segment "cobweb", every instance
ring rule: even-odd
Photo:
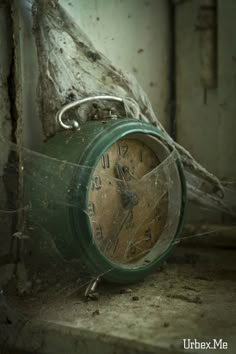
[[[132,179],[126,184],[119,176],[102,179],[107,186],[110,195],[115,195],[119,202],[114,216],[109,210],[103,209],[103,218],[113,222],[109,226],[110,231],[106,239],[102,234],[96,215],[91,215],[91,208],[80,200],[69,183],[71,177],[93,168],[50,157],[4,140],[0,144],[1,150],[10,150],[10,158],[4,172],[4,180],[8,196],[0,195],[0,216],[3,227],[8,230],[9,252],[7,259],[11,261],[17,293],[35,295],[44,291],[59,294],[86,288],[93,280],[112,271],[109,266],[103,270],[103,274],[99,271],[88,269],[85,263],[81,262],[76,251],[76,239],[69,227],[68,214],[73,215],[79,213],[90,220],[95,235],[87,245],[87,251],[100,247],[111,261],[121,266],[134,267],[152,262],[153,252],[157,256],[165,252],[169,245],[181,242],[182,239],[173,240],[182,209],[178,203],[180,196],[176,194],[176,151],[174,151],[154,169],[137,179]],[[159,122],[146,95],[133,77],[116,69],[102,54],[97,52],[85,34],[72,21],[56,1],[41,1],[34,4],[34,28],[37,45],[40,71],[39,98],[43,105],[39,104],[39,112],[41,117],[45,135],[48,138],[58,130],[55,120],[56,112],[65,104],[83,97],[101,95],[115,95],[123,98],[126,105],[116,104],[109,106],[105,102],[85,107],[81,110],[72,113],[80,124],[85,124],[87,120],[98,120],[104,118],[104,111],[113,109],[113,114],[123,117],[127,116],[145,120],[157,126],[169,140],[170,138]],[[184,165],[188,191],[188,198],[198,202],[199,207],[209,211],[219,211],[235,220],[235,207],[236,193],[233,187],[226,187],[216,178],[195,162],[191,156],[181,147],[176,144]],[[139,206],[132,207],[133,190],[143,210],[150,208],[147,218],[137,218],[137,222],[132,226],[132,211]],[[127,102],[127,98],[131,98],[138,102],[139,111],[133,110]],[[154,226],[157,230],[157,237],[151,245],[151,231]],[[144,241],[140,241],[139,232],[146,234]],[[125,242],[119,241],[119,236],[124,237],[124,231],[127,236]],[[186,235],[190,238],[200,236],[195,233]],[[67,46],[71,51],[71,56],[67,56]],[[101,203],[105,202],[105,193],[101,198]],[[19,175],[22,183],[19,190]],[[225,197],[230,194],[231,202]],[[56,218],[56,222],[51,223],[52,218]],[[214,231],[205,235],[214,235]]]
[[[85,166],[66,160],[56,158],[19,146],[7,141],[0,141],[0,148],[7,147],[10,152],[10,158],[4,172],[4,179],[8,193],[8,198],[0,197],[0,215],[1,223],[12,226],[8,236],[9,240],[9,251],[8,258],[13,264],[12,272],[17,293],[23,295],[37,296],[46,292],[48,296],[66,296],[71,293],[82,290],[85,297],[92,283],[112,271],[112,267],[108,266],[102,270],[91,269],[78,257],[78,244],[76,237],[86,238],[85,234],[76,234],[72,228],[71,215],[77,215],[87,217],[90,223],[93,236],[87,244],[87,250],[88,254],[98,248],[104,253],[111,263],[122,267],[133,268],[147,265],[156,257],[160,257],[170,245],[181,242],[182,239],[174,239],[181,216],[181,196],[182,192],[176,166],[178,155],[175,150],[148,173],[125,180],[116,171],[115,165],[112,177],[104,175],[99,187],[106,188],[106,193],[101,193],[99,199],[100,205],[106,205],[108,194],[112,205],[116,205],[112,214],[110,208],[102,208],[102,219],[109,223],[107,235],[98,227],[101,221],[94,211],[90,204],[80,197],[78,190],[87,188],[87,184],[71,183],[75,178],[82,174],[89,175],[94,172],[94,167]],[[14,329],[18,336],[29,317],[24,318],[20,316],[16,321]],[[23,192],[20,200],[17,188],[19,175],[23,175],[22,182]],[[11,308],[7,307],[6,321],[12,321],[11,316],[15,319],[16,313]],[[234,216],[233,212],[227,206],[219,204],[219,209]],[[95,182],[92,178],[87,189],[93,192]],[[5,298],[2,292],[0,308],[5,307]],[[13,289],[4,285],[4,293]],[[9,332],[3,330],[0,334],[4,337]],[[186,237],[198,237],[197,233]],[[113,204],[112,198],[119,201]],[[21,154],[21,163],[17,158]],[[102,157],[98,163],[103,163]],[[209,201],[209,208],[213,207]],[[191,185],[188,189],[191,194]]]
[[[124,180],[113,166],[113,176],[103,175],[99,187],[101,191],[96,209],[101,206],[102,212],[97,215],[86,200],[81,197],[79,191],[88,188],[91,193],[96,193],[97,182],[92,178],[88,184],[86,180],[79,185],[79,175],[91,175],[94,171],[94,167],[85,166],[66,160],[51,157],[1,139],[0,148],[7,147],[10,152],[9,162],[4,171],[4,182],[9,196],[0,195],[0,220],[2,229],[6,231],[3,239],[8,240],[8,252],[0,276],[0,336],[1,352],[11,343],[16,343],[25,326],[35,312],[40,311],[41,302],[51,298],[55,299],[67,297],[74,293],[82,294],[83,299],[92,300],[96,293],[89,290],[97,279],[101,279],[111,272],[113,265],[122,267],[131,268],[146,266],[156,258],[161,256],[174,240],[175,232],[178,226],[180,214],[179,204],[173,196],[176,192],[176,155],[175,151],[148,173]],[[81,251],[89,258],[95,249],[103,253],[110,262],[101,269],[98,264],[91,269],[81,256]],[[72,224],[82,220],[89,221],[92,237],[86,242],[86,248],[82,250],[79,240],[88,238],[88,234],[77,230]],[[20,295],[16,303],[11,304],[13,294]],[[28,302],[30,298],[37,299],[30,308]],[[18,311],[19,301],[23,302],[23,311]],[[106,224],[107,228],[101,231],[102,221]],[[17,189],[20,176],[22,190]],[[104,162],[100,159],[99,164]]]
[[[87,238],[83,233],[78,235],[71,225],[76,221],[72,218],[87,218],[91,226],[90,230],[93,236],[87,244],[88,254],[90,248],[98,247],[115,265],[130,267],[142,266],[150,262],[156,257],[160,257],[173,242],[180,242],[173,239],[177,231],[182,210],[181,199],[182,191],[176,167],[177,151],[173,152],[149,172],[138,177],[131,176],[129,180],[123,179],[116,171],[116,166],[113,167],[113,176],[103,175],[98,189],[102,191],[99,195],[98,209],[102,209],[96,216],[89,200],[89,193],[87,199],[81,197],[79,191],[87,189],[93,193],[94,187],[94,168],[55,158],[46,155],[6,141],[0,141],[0,148],[7,147],[11,152],[9,162],[5,169],[4,179],[8,193],[8,199],[1,193],[0,200],[0,213],[2,224],[11,225],[12,232],[9,251],[15,256],[14,261],[28,264],[30,273],[29,280],[37,278],[39,273],[55,286],[61,278],[60,271],[64,269],[64,265],[68,264],[74,268],[76,279],[95,278],[100,274],[89,270],[80,261],[77,248],[82,246],[77,243],[76,238]],[[235,218],[235,212],[218,199],[217,208],[205,194],[205,208],[220,210]],[[18,181],[19,175],[23,175],[23,192],[19,200]],[[80,184],[76,182],[78,176],[83,174],[91,178],[90,182],[85,181]],[[197,193],[197,189],[192,189],[188,183],[188,193]],[[108,200],[114,207],[113,211],[106,207]],[[105,219],[106,229],[101,232],[101,224]],[[22,157],[20,165],[18,159],[19,153]],[[24,284],[20,292],[26,290]],[[110,271],[109,267],[103,271]]]
[[[96,277],[100,274],[88,272],[81,263],[76,248],[78,247],[76,237],[86,238],[86,234],[74,235],[75,231],[71,229],[71,215],[79,215],[88,219],[91,225],[94,236],[87,245],[89,254],[89,248],[97,247],[107,254],[108,258],[117,265],[134,267],[146,264],[162,254],[172,242],[177,229],[180,216],[181,208],[179,204],[180,194],[176,195],[176,151],[172,152],[165,160],[145,175],[125,181],[114,172],[114,177],[103,175],[99,188],[105,188],[106,193],[100,193],[98,208],[108,204],[108,196],[118,203],[111,212],[110,208],[103,208],[101,216],[91,213],[91,205],[78,194],[78,190],[88,188],[92,191],[94,187],[93,177],[88,186],[71,182],[86,170],[86,175],[94,172],[94,167],[83,166],[67,161],[57,159],[5,141],[0,143],[1,147],[7,144],[11,152],[9,163],[5,170],[5,181],[9,193],[15,193],[6,201],[1,194],[0,211],[1,219],[5,218],[7,222],[11,224],[14,230],[11,236],[10,251],[14,253],[14,247],[17,248],[16,260],[28,263],[32,273],[30,278],[36,278],[33,273],[43,269],[43,276],[47,277],[47,271],[53,274],[56,267],[59,274],[58,264],[64,264],[71,263],[76,267],[76,278],[91,277]],[[21,200],[18,199],[17,183],[19,174],[23,174],[23,192]],[[99,224],[104,219],[107,224],[106,236],[99,234]],[[155,244],[159,245],[155,255],[150,256],[150,252]],[[54,274],[51,282],[57,283],[58,279]],[[17,157],[20,153],[22,158],[19,166]],[[120,232],[124,240],[118,242]],[[156,235],[151,235],[157,227]],[[176,198],[172,198],[175,193]],[[148,212],[144,212],[146,208]]]
[[[115,67],[111,61],[96,49],[94,45],[80,27],[69,15],[61,5],[56,0],[44,1],[29,1],[28,11],[32,12],[35,38],[38,57],[39,71],[38,94],[38,108],[45,136],[49,138],[58,131],[58,126],[55,121],[56,112],[66,104],[82,98],[100,95],[110,95],[120,97],[124,100],[125,105],[118,103],[111,103],[104,101],[96,102],[92,105],[85,106],[71,112],[75,118],[81,125],[90,120],[99,120],[104,118],[104,111],[111,111],[119,117],[132,117],[146,121],[156,126],[168,140],[173,141],[159,121],[146,94],[133,75]],[[228,208],[235,209],[235,200],[228,199],[228,195],[224,195],[224,187],[219,179],[198,163],[185,148],[175,143],[177,149],[181,157],[191,191],[189,197],[201,207],[209,204],[214,208],[219,206],[225,209],[228,214]],[[138,110],[129,104],[127,100],[135,100]],[[207,201],[203,198],[207,194]]]

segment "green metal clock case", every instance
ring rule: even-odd
[[[172,141],[167,139],[160,130],[145,122],[134,119],[124,118],[126,119],[108,120],[97,122],[93,121],[87,122],[78,132],[62,131],[47,141],[40,153],[51,158],[32,161],[30,167],[34,177],[26,183],[26,197],[30,202],[29,220],[31,225],[35,223],[42,226],[53,239],[57,248],[63,257],[68,260],[77,259],[94,277],[104,273],[104,278],[112,282],[125,283],[131,283],[143,278],[155,268],[156,268],[172,249],[174,242],[180,235],[183,224],[186,201],[186,190],[184,174],[180,158],[178,157],[176,162],[181,181],[182,193],[182,203],[179,223],[177,232],[171,244],[162,256],[148,264],[139,268],[125,268],[112,263],[101,252],[94,241],[91,230],[89,218],[87,212],[87,195],[90,187],[92,175],[97,164],[103,153],[114,143],[121,138],[133,133],[149,134],[158,138],[172,151],[174,147]]]

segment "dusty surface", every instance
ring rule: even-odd
[[[229,352],[235,353],[236,347],[236,273],[235,250],[205,249],[192,249],[184,247],[178,247],[164,268],[141,283],[126,288],[107,284],[99,284],[99,294],[96,301],[86,301],[83,295],[85,291],[75,284],[69,287],[51,288],[39,291],[32,296],[25,297],[21,299],[12,297],[8,299],[12,309],[17,307],[17,312],[26,312],[34,319],[60,323],[65,327],[84,329],[103,335],[130,340],[149,345],[153,348],[162,347],[176,349],[182,348],[184,338],[212,340],[221,338],[229,343]]]

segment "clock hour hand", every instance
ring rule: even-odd
[[[138,204],[139,200],[137,194],[133,191],[131,190],[125,177],[124,168],[128,168],[126,167],[122,167],[118,162],[115,166],[115,176],[120,180],[118,184],[120,188],[121,199],[122,205],[124,209],[122,217],[117,224],[118,226],[112,234],[110,241],[114,244],[113,249],[113,254],[114,254],[117,248],[119,241],[119,236],[127,220],[131,217],[134,206]]]
[[[120,190],[121,196],[122,204],[125,209],[131,209],[136,205],[138,204],[138,197],[136,193],[130,190],[126,179],[125,176],[123,168],[120,164],[117,163],[115,166],[115,171],[116,175],[124,184],[124,186],[121,182],[120,185],[122,185],[122,187],[121,192]]]
[[[117,163],[115,166],[115,173],[118,178],[123,181],[126,187],[129,188],[127,181],[126,181],[124,173],[123,168],[120,164]]]

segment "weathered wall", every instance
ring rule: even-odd
[[[11,29],[10,9],[9,8],[6,1],[1,1],[0,6],[0,79],[0,139],[10,139],[11,135],[11,121],[10,102],[8,90],[8,78],[10,74],[12,59],[12,52]],[[8,244],[9,238],[7,237],[10,231],[11,224],[11,220],[8,214],[2,212],[2,210],[7,208],[7,194],[5,185],[3,179],[4,169],[8,159],[9,149],[7,144],[1,144],[0,153],[0,245],[0,258],[8,252]]]
[[[19,112],[18,114],[22,114],[20,123],[18,120],[18,125],[22,125],[22,138],[26,146],[36,149],[42,143],[43,139],[42,126],[38,114],[38,108],[36,104],[36,99],[38,94],[37,90],[38,76],[37,56],[34,35],[33,37],[31,9],[32,1],[21,0],[17,1],[14,1],[13,11],[15,32],[14,36],[15,40],[15,69],[18,82],[18,103],[22,107],[17,107]],[[21,140],[19,136],[17,140]],[[21,131],[21,130],[18,126],[18,130]]]
[[[231,178],[235,180],[236,174],[236,116],[236,37],[236,2],[233,0],[229,0],[225,1],[218,1],[219,27],[218,36],[219,40],[218,49],[218,59],[219,63],[218,74],[218,79],[219,83],[218,88],[218,108],[219,115],[218,138],[218,143],[220,147],[219,151],[218,170],[219,176],[223,178]]]
[[[1,111],[0,118],[0,137],[7,139],[9,139],[11,132],[11,127],[10,104],[8,90],[8,77],[10,73],[10,69],[12,61],[11,32],[11,22],[9,8],[6,1],[0,2],[0,45],[1,49],[0,54],[0,107]],[[0,150],[0,176],[2,176],[4,167],[8,157],[8,150],[6,145],[6,149]]]
[[[151,0],[147,1],[141,0],[112,1],[102,0],[74,0],[70,1],[60,0],[61,3],[79,25],[90,38],[98,49],[108,57],[115,65],[134,74],[147,93],[160,120],[168,131],[170,125],[169,116],[169,102],[170,90],[169,77],[170,73],[169,56],[169,38],[170,32],[168,10],[168,2],[164,0]],[[38,75],[36,50],[32,30],[32,19],[30,10],[32,1],[20,0],[17,4],[20,17],[19,40],[22,46],[21,55],[21,70],[24,83],[22,95],[23,101],[23,123],[24,141],[27,146],[37,148],[43,140],[42,129],[35,102],[37,94],[36,89]]]
[[[231,71],[235,69],[229,64],[235,61],[233,51],[234,43],[228,44],[226,38],[233,38],[234,31],[233,14],[231,18],[227,12],[233,13],[234,5],[233,1],[219,2],[218,17],[218,83],[216,88],[208,89],[206,95],[200,83],[199,33],[196,29],[199,2],[195,0],[189,1],[176,1],[177,22],[176,29],[177,65],[177,121],[178,141],[190,150],[198,160],[210,170],[221,177],[234,178],[235,172],[234,158],[235,154],[234,129],[235,121],[232,116],[236,106],[233,98],[235,81]],[[149,95],[160,120],[168,129],[169,119],[170,31],[170,25],[168,7],[168,1],[159,0],[155,1],[131,0],[121,1],[89,0],[71,1],[59,0],[88,35],[99,49],[112,60],[114,64],[133,72]],[[35,104],[37,76],[37,65],[35,47],[33,42],[30,6],[31,1],[19,0],[20,20],[20,33],[22,64],[22,78],[24,82],[23,102],[24,140],[27,145],[34,148],[42,141],[42,131]],[[231,51],[226,51],[228,45]]]
[[[234,179],[236,174],[235,156],[236,150],[234,134],[236,122],[234,115],[236,102],[234,95],[236,87],[235,72],[236,68],[235,61],[236,42],[234,42],[236,5],[234,0],[218,1],[218,37],[217,41],[218,49],[217,86],[204,92],[200,79],[200,46],[199,41],[200,33],[196,30],[200,1],[192,0],[190,1],[176,1],[176,46],[177,52],[176,61],[177,83],[177,140],[184,146],[206,167],[221,178]],[[169,131],[170,125],[170,81],[170,25],[168,7],[168,0],[129,0],[123,1],[109,0],[83,0],[77,1],[59,0],[66,9],[92,40],[97,48],[112,60],[117,66],[132,72],[137,78],[148,95],[160,120]],[[35,49],[32,37],[32,26],[29,8],[30,1],[21,0],[21,32],[23,47],[22,54],[24,58],[23,73],[25,83],[24,134],[27,145],[34,147],[42,140],[41,128],[34,103],[36,94],[37,68]]]
[[[164,0],[125,0],[121,1],[113,0],[60,0],[61,3],[89,37],[95,45],[97,49],[107,56],[113,63],[116,66],[133,73],[147,94],[159,119],[168,131],[169,129],[169,94],[170,90],[169,77],[170,73],[169,56],[170,43],[169,39],[170,35],[170,31],[168,9],[168,1]]]
[[[177,59],[176,63],[177,77],[177,138],[178,142],[187,148],[193,155],[201,163],[222,179],[235,180],[236,174],[236,141],[235,137],[236,125],[235,113],[236,111],[236,102],[235,98],[236,86],[236,24],[235,20],[236,12],[236,3],[234,0],[218,1],[217,16],[217,47],[216,51],[217,59],[217,83],[215,88],[204,90],[200,80],[201,71],[200,60],[200,32],[202,31],[197,30],[199,7],[202,1],[194,0],[189,1],[176,2],[176,37]]]

